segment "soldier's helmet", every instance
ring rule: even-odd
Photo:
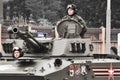
[[[14,47],[13,50],[13,52],[12,57],[16,59],[17,59],[23,56],[23,54],[22,49],[18,47]],[[17,52],[16,53],[16,51],[17,51]]]
[[[70,8],[74,10],[76,14],[77,10],[77,8],[75,4],[70,4],[68,5],[67,6],[67,10]]]
[[[13,53],[15,51],[21,51],[21,48],[18,47],[14,47],[13,49]]]

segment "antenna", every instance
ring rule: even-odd
[[[1,41],[1,30],[2,24],[1,24],[3,17],[3,2],[4,1],[0,0],[0,52],[2,50]]]
[[[111,0],[107,0],[107,4],[106,17],[106,53],[109,54],[110,54],[111,40]]]

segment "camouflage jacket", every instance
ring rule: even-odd
[[[72,16],[67,15],[65,16],[59,21],[58,22],[57,24],[59,24],[59,22],[66,20],[70,20],[68,19],[73,20],[74,20],[80,23],[82,28],[82,32],[80,34],[81,38],[84,38],[84,35],[87,30],[87,27],[85,22],[82,18],[81,16],[75,15],[71,17]]]

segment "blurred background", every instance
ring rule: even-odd
[[[78,11],[78,15],[80,15],[86,22],[88,27],[93,27],[98,28],[102,26],[106,26],[106,5],[107,0],[2,0],[4,1],[3,4],[4,7],[3,8],[4,20],[8,21],[17,22],[21,20],[25,22],[31,22],[37,24],[44,25],[44,23],[47,23],[47,25],[55,25],[57,21],[63,17],[66,13],[66,6],[69,4],[74,3],[77,7]],[[119,28],[120,22],[120,0],[110,0],[112,1],[111,4],[111,27],[114,28]]]

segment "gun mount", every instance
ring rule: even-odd
[[[36,38],[33,37],[33,35],[29,32],[28,31],[23,31],[18,28],[18,27],[9,28],[8,31],[9,34],[14,34],[19,37],[18,39],[15,39],[13,40],[13,43],[14,41],[17,41],[21,39],[22,39],[21,42],[23,42],[23,44],[21,44],[22,50],[23,48],[27,47],[28,49],[31,50],[32,52],[35,52],[35,53],[48,52],[50,50],[50,47],[49,46],[51,44],[51,41],[47,41],[47,40],[42,42]],[[14,45],[14,46],[17,46],[17,45]],[[23,45],[24,47],[22,47]],[[21,38],[19,39],[19,38]],[[22,41],[23,40],[23,41]]]

